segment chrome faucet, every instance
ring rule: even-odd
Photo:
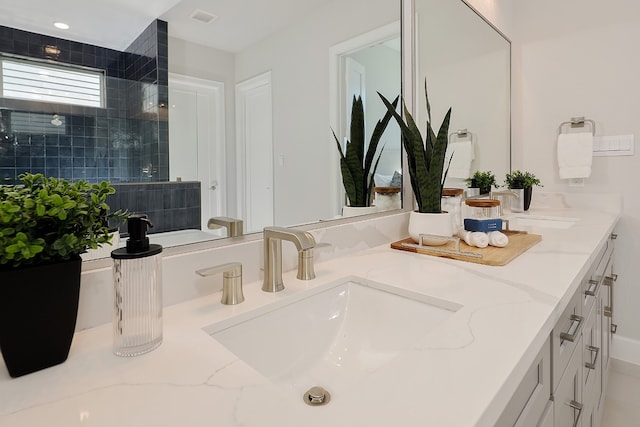
[[[313,261],[313,248],[317,245],[314,238],[309,232],[282,227],[277,227],[265,227],[263,232],[264,240],[264,278],[262,290],[266,292],[278,292],[284,289],[282,277],[282,240],[288,240],[295,244],[298,251],[298,267],[297,278],[303,280],[312,280],[315,276]]]
[[[238,304],[244,301],[244,298],[242,286],[242,266],[240,262],[232,262],[195,271],[197,274],[203,277],[207,277],[219,273],[223,273],[223,289],[221,303],[227,305],[233,305]]]
[[[234,237],[239,236],[243,234],[243,222],[241,219],[237,219],[228,217],[214,217],[209,219],[207,225],[210,230],[216,229],[222,227],[226,227],[228,237]]]

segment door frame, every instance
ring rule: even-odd
[[[227,209],[226,151],[225,146],[226,135],[225,122],[225,92],[224,83],[210,80],[172,73],[168,73],[169,91],[176,85],[195,90],[197,94],[197,102],[207,102],[198,94],[198,90],[208,92],[211,96],[210,110],[212,114],[204,121],[198,119],[198,136],[205,130],[209,136],[209,141],[204,141],[198,138],[198,158],[197,162],[198,176],[201,186],[201,224],[202,230],[208,230],[207,225],[208,219],[215,216],[226,215]],[[211,206],[212,198],[217,208],[217,212],[212,212]]]
[[[261,74],[237,83],[235,88],[236,102],[236,160],[237,204],[237,215],[245,221],[245,231],[252,232],[255,223],[252,213],[253,208],[250,185],[252,171],[247,166],[248,159],[247,146],[247,127],[246,114],[248,95],[251,91],[266,86],[269,90],[271,125],[271,133],[269,142],[271,146],[271,156],[268,160],[271,166],[271,180],[270,184],[272,192],[270,212],[272,225],[275,218],[274,158],[273,141],[273,100],[271,71],[267,71]]]
[[[345,78],[345,56],[356,51],[384,42],[397,37],[401,37],[401,22],[398,20],[330,47],[329,52],[329,69],[330,82],[329,86],[330,108],[330,125],[340,140],[339,132],[344,132],[350,119],[344,102],[347,85]],[[341,179],[339,156],[336,152],[335,144],[329,144],[331,151],[329,158],[330,196],[332,213],[340,213],[345,201],[345,194]],[[329,137],[333,140],[333,134]]]

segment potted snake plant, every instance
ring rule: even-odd
[[[85,181],[70,182],[62,179],[46,178],[40,174],[22,174],[18,185],[0,186],[0,304],[0,348],[10,375],[17,377],[64,362],[68,356],[76,323],[80,287],[81,261],[80,254],[110,242],[108,221],[115,225],[127,216],[122,212],[109,213],[109,207],[105,202],[107,195],[116,193],[109,183],[91,184]]]
[[[340,157],[340,166],[343,184],[349,204],[343,210],[343,216],[349,216],[375,212],[376,208],[371,203],[375,184],[374,177],[384,146],[376,156],[376,152],[381,138],[392,116],[390,112],[386,113],[382,119],[377,122],[368,144],[365,156],[365,122],[363,101],[360,96],[353,96],[350,127],[350,140],[347,140],[344,151],[336,134],[332,130]],[[393,101],[393,105],[397,105],[398,97]]]
[[[427,116],[426,131],[424,138],[409,111],[403,102],[404,114],[404,119],[396,110],[395,106],[386,99],[383,95],[379,95],[399,125],[401,130],[402,140],[407,159],[411,184],[418,209],[411,212],[409,222],[409,233],[414,241],[419,242],[422,235],[451,237],[454,232],[452,219],[449,213],[442,211],[441,201],[443,184],[446,178],[451,159],[445,163],[445,158],[448,142],[448,132],[452,109],[449,108],[436,134],[432,126],[431,113],[431,108],[428,96],[427,84],[425,79],[425,95]],[[447,242],[447,238],[429,238],[425,237],[421,240],[428,245],[440,245]]]

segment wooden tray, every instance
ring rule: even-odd
[[[428,255],[447,258],[488,265],[497,266],[503,266],[542,240],[541,235],[503,230],[502,232],[509,237],[509,244],[503,248],[499,248],[491,246],[484,248],[478,248],[467,245],[464,241],[460,240],[460,251],[476,253],[483,255],[479,258],[469,257],[462,254],[454,254],[438,252],[427,247],[422,248],[402,246],[403,243],[416,243],[410,238],[391,243],[391,248],[401,250]],[[454,249],[454,243],[450,242],[440,247],[446,249]]]

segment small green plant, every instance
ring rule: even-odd
[[[382,119],[378,121],[371,136],[365,157],[364,153],[365,145],[365,123],[363,102],[360,96],[353,97],[350,128],[350,141],[347,141],[344,153],[341,144],[334,131],[333,134],[340,156],[341,176],[350,207],[370,207],[375,182],[374,177],[384,146],[380,151],[374,164],[374,159],[379,142],[392,116],[388,111]],[[398,97],[393,104],[397,105]]]
[[[400,126],[403,145],[406,153],[411,183],[418,207],[418,211],[422,213],[442,213],[441,205],[442,189],[448,170],[449,163],[445,170],[445,156],[448,143],[448,131],[452,108],[448,110],[436,136],[431,124],[431,109],[428,96],[427,84],[425,79],[425,95],[428,121],[424,140],[413,118],[403,102],[405,121],[396,110],[395,105],[387,100],[383,95],[379,95]]]
[[[90,249],[95,249],[108,242],[111,237],[107,222],[112,221],[116,225],[125,219],[127,214],[120,211],[109,213],[109,207],[105,202],[107,196],[116,192],[109,183],[91,184],[85,181],[70,182],[63,179],[47,178],[40,174],[26,174],[19,176],[21,184],[8,186],[0,186],[0,269],[10,269],[24,266],[46,264],[69,260]]]
[[[505,185],[510,189],[520,189],[529,188],[535,185],[538,186],[543,186],[540,181],[535,175],[531,173],[526,171],[515,170],[505,175]]]
[[[479,188],[482,194],[488,193],[491,191],[491,187],[497,187],[496,176],[490,171],[476,171],[468,181],[471,188]]]

